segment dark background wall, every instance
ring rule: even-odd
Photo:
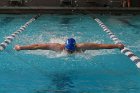
[[[90,6],[88,7],[93,6],[99,6],[103,7],[108,4],[109,0],[72,0],[72,6]],[[61,0],[32,0],[32,1],[26,4],[26,5],[33,6],[60,6],[61,4]]]
[[[121,7],[121,0],[72,0],[72,5],[70,6],[75,6],[79,7],[77,6],[81,7],[85,6],[85,7],[89,6],[87,7]],[[61,6],[61,2],[60,1],[62,0],[24,0],[28,2],[25,2],[25,6]],[[131,0],[132,4],[131,3],[132,7],[140,7],[140,0]],[[8,6],[9,3],[7,2],[11,0],[0,0],[0,6]],[[113,2],[110,2],[111,1]]]
[[[132,7],[140,7],[140,0],[132,0]]]
[[[0,0],[0,6],[8,6],[8,1],[6,0]]]
[[[26,6],[59,6],[59,0],[33,0],[24,4],[28,5]]]

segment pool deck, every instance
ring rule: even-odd
[[[6,14],[16,14],[31,13],[82,13],[86,14],[89,13],[104,14],[140,14],[140,8],[119,8],[111,7],[113,8],[99,7],[0,7],[0,13],[3,14],[3,13]]]

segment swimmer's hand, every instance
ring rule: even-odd
[[[117,44],[119,49],[123,49],[124,47],[124,45],[122,44]]]
[[[19,45],[15,45],[14,49],[18,51],[22,50],[21,49]]]

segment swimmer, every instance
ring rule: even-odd
[[[106,49],[115,49],[113,48],[123,49],[124,47],[124,45],[122,44],[105,44],[89,43],[76,43],[75,39],[71,38],[70,38],[66,40],[65,44],[54,43],[38,44],[34,44],[25,46],[15,45],[15,48],[14,49],[18,51],[23,50],[39,50],[37,49],[46,50],[51,50],[55,51],[60,52],[64,51],[70,54],[74,53],[78,53],[83,52],[87,50],[91,50]]]

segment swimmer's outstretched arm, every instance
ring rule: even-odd
[[[49,43],[45,44],[36,44],[28,45],[24,46],[16,45],[14,49],[18,51],[21,50],[38,50],[39,49],[44,50],[48,50],[61,51],[62,49],[62,45],[57,43]]]
[[[123,49],[124,47],[124,45],[122,44],[103,44],[89,43],[80,43],[82,44],[78,44],[79,48],[83,49],[84,50],[90,50],[103,49],[112,49],[116,48]]]

